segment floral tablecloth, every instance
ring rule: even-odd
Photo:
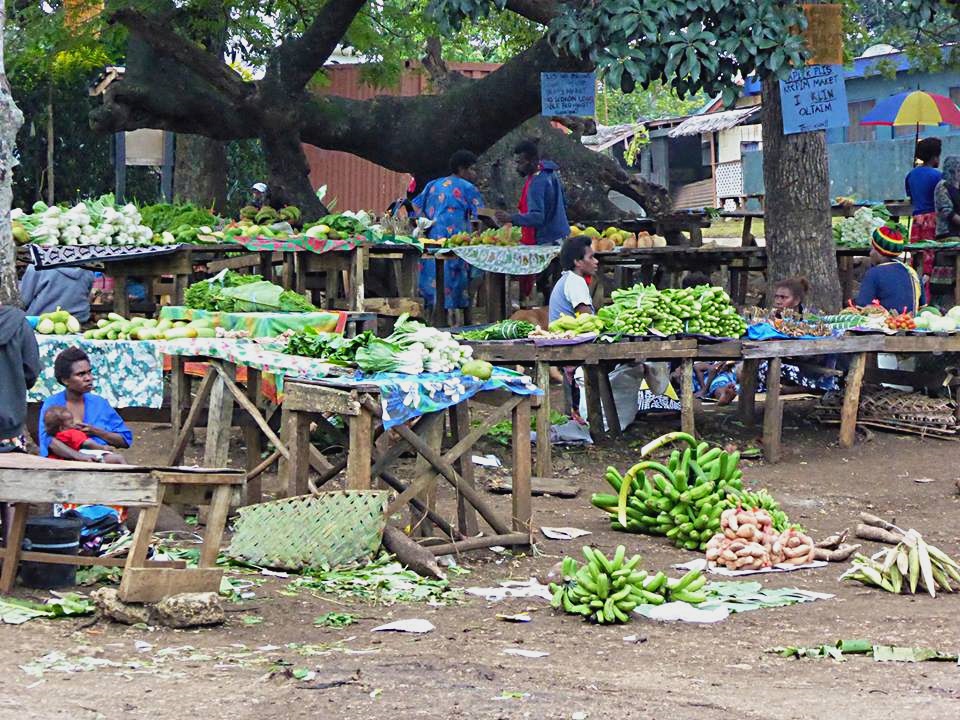
[[[343,333],[348,314],[337,311],[326,311],[303,313],[272,313],[268,312],[244,313],[227,313],[198,310],[181,306],[166,306],[161,308],[159,319],[168,319],[172,321],[210,318],[215,326],[222,327],[226,330],[247,330],[253,338],[275,337],[287,330],[299,330],[306,327],[315,327],[318,331]]]
[[[529,246],[522,245],[510,246],[476,245],[449,248],[452,252],[469,264],[483,271],[511,275],[529,275],[541,273],[559,253],[560,246],[539,245]]]
[[[160,408],[163,403],[164,388],[163,367],[163,356],[158,342],[126,340],[111,341],[86,339],[79,335],[57,336],[37,334],[42,371],[36,384],[28,393],[28,402],[41,402],[51,395],[61,391],[64,387],[54,378],[54,360],[61,351],[72,346],[80,347],[90,358],[94,379],[94,392],[103,397],[115,408],[136,407]]]
[[[542,393],[527,375],[496,367],[490,379],[484,381],[457,372],[453,373],[412,375],[393,373],[364,374],[309,358],[286,355],[277,351],[279,344],[244,340],[204,339],[199,338],[159,342],[170,355],[218,358],[235,364],[257,369],[274,378],[278,399],[282,396],[284,379],[321,380],[348,389],[359,384],[376,385],[380,391],[384,425],[388,428],[404,423],[421,415],[445,409],[483,391],[502,389],[521,395],[537,395]]]

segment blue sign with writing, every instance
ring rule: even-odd
[[[786,80],[780,80],[780,89],[784,134],[790,134],[848,126],[849,119],[843,70],[841,65],[813,65],[792,71]]]
[[[595,73],[545,73],[541,74],[541,114],[548,117],[565,116],[593,117],[595,113],[596,81]]]

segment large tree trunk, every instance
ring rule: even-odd
[[[23,122],[22,114],[14,102],[6,76],[3,57],[4,53],[4,32],[6,13],[4,0],[0,0],[0,304],[19,304],[20,300],[15,264],[15,246],[12,234],[10,214],[12,203],[12,172],[16,161],[13,154],[17,133]]]
[[[838,310],[842,300],[831,225],[829,174],[825,132],[821,131],[784,135],[778,79],[768,75],[762,83],[763,113],[762,123],[765,223],[769,284],[790,276],[805,276],[811,284],[811,292],[806,305],[828,312]]]
[[[226,206],[227,157],[225,143],[197,135],[177,134],[175,143],[174,196],[180,200],[187,201],[222,212]]]

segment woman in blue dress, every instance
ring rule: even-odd
[[[471,219],[477,217],[477,212],[483,205],[482,197],[474,184],[476,177],[474,168],[478,157],[470,151],[460,150],[451,155],[450,164],[451,175],[431,181],[412,202],[418,214],[434,221],[428,232],[430,239],[441,239],[471,231]],[[444,306],[448,311],[469,307],[469,266],[461,259],[444,261]],[[435,261],[421,261],[419,288],[426,305],[432,307],[436,302],[436,270]]]

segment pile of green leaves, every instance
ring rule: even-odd
[[[352,338],[347,338],[340,334],[320,332],[313,327],[307,327],[293,334],[289,339],[285,351],[288,354],[321,359],[332,364],[347,366],[355,364],[357,350],[366,346],[376,336],[370,331],[366,331]]]
[[[536,326],[529,322],[506,319],[480,329],[464,331],[459,335],[460,339],[471,341],[506,340],[527,338]]]
[[[68,593],[49,599],[45,604],[24,599],[8,597],[0,598],[0,622],[8,624],[20,624],[36,618],[58,618],[62,617],[88,615],[93,613],[95,609],[93,602],[77,593]]]
[[[512,440],[512,432],[513,426],[511,420],[503,420],[491,426],[485,435],[489,439],[500,444],[505,446],[509,445]],[[551,410],[550,417],[550,425],[562,425],[570,421],[569,417],[555,410]],[[536,417],[531,417],[530,425],[532,430],[536,430]]]
[[[218,222],[219,218],[209,210],[190,203],[157,203],[140,208],[142,223],[151,228],[156,235],[168,230],[178,236],[178,231],[184,226],[195,229],[202,226],[212,227]]]
[[[280,312],[314,312],[318,310],[306,297],[292,290],[284,290],[280,295]]]
[[[233,271],[227,271],[221,282],[212,282],[208,280],[202,280],[189,286],[185,293],[185,304],[188,308],[211,311],[228,311],[232,301],[219,295],[219,291],[225,287],[235,287],[263,280],[262,276],[241,274]]]

